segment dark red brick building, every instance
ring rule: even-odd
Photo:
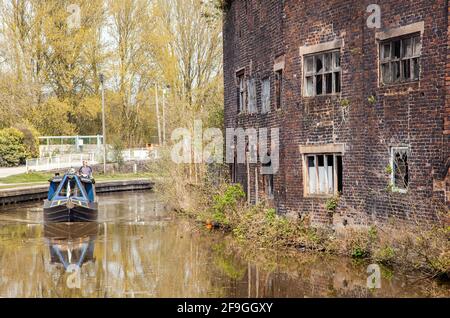
[[[438,221],[442,213],[448,213],[450,194],[449,168],[450,162],[450,8],[447,0],[328,0],[235,0],[226,2],[224,28],[225,124],[227,128],[279,128],[280,169],[273,177],[260,174],[261,164],[230,164],[233,181],[243,183],[251,202],[267,200],[277,207],[279,213],[307,218],[314,224],[347,223],[364,224],[374,221],[385,222],[391,218],[409,221]],[[336,211],[331,198],[341,197]]]

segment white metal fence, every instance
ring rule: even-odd
[[[58,169],[75,167],[76,168],[81,167],[84,160],[88,161],[90,165],[101,163],[103,162],[101,154],[90,153],[86,154],[69,154],[57,156],[40,158],[30,159],[26,160],[26,168],[27,172],[32,171],[46,171]],[[155,149],[139,148],[141,149],[127,149],[122,152],[122,157],[124,161],[133,161],[156,160],[159,158],[158,151]]]
[[[91,165],[97,163],[95,160],[95,154],[91,153],[87,154],[74,154],[64,155],[52,157],[42,158],[28,159],[26,162],[26,166],[27,172],[32,171],[45,171],[64,168],[77,167],[81,167],[84,160],[88,160]]]

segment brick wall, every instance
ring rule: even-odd
[[[450,183],[443,181],[447,173],[450,143],[450,60],[446,57],[450,40],[449,8],[446,0],[377,1],[382,11],[382,29],[369,29],[366,24],[368,15],[365,8],[374,1],[332,0],[328,1],[268,0],[234,0],[225,15],[224,29],[225,127],[280,128],[280,170],[275,176],[275,198],[273,203],[281,213],[309,218],[314,224],[329,224],[333,218],[324,208],[327,198],[307,198],[304,192],[303,160],[299,150],[299,145],[330,144],[345,143],[345,153],[343,157],[343,192],[338,212],[356,224],[363,224],[374,221],[386,221],[392,217],[407,221],[417,220],[424,221],[437,221],[437,211],[442,209]],[[421,68],[419,82],[385,86],[379,84],[378,42],[376,33],[414,24],[423,21]],[[302,97],[303,81],[303,66],[299,48],[327,42],[341,39],[342,90],[340,95],[309,98]],[[245,77],[257,79],[258,110],[261,110],[261,79],[271,75],[271,111],[267,114],[238,114],[235,73],[245,67]],[[408,159],[410,172],[409,190],[407,194],[395,193],[388,190],[390,178],[385,171],[390,162],[390,146],[407,145],[411,152]],[[275,60],[284,55],[283,109],[275,110],[273,71]],[[250,199],[255,200],[255,170],[259,165],[249,165],[250,175],[245,164],[238,167],[238,181],[250,186]],[[264,196],[262,178],[258,178],[259,198]],[[342,100],[348,101],[348,108],[343,109]],[[375,97],[375,103],[368,101],[369,96]]]

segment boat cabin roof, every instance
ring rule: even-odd
[[[93,185],[95,181],[85,177],[81,177],[75,174],[66,174],[63,176],[56,176],[49,180],[50,182],[50,186],[48,196],[48,200],[61,200],[69,198],[75,198],[79,200],[83,200],[91,202],[95,201],[95,193]]]

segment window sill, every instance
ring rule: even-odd
[[[242,113],[238,113],[237,116],[240,117],[255,116],[255,118],[258,114],[258,112],[253,113],[245,112],[240,112]]]
[[[394,188],[390,191],[393,193],[404,194],[408,194],[409,190],[408,192],[408,189],[404,189]]]
[[[307,100],[320,99],[326,99],[324,98],[333,99],[338,99],[340,98],[342,94],[340,93],[336,94],[329,94],[321,95],[309,96],[303,95],[302,98]]]
[[[308,199],[327,199],[335,197],[338,194],[307,194],[303,196],[305,197],[303,198]]]
[[[420,84],[420,79],[418,80],[410,81],[406,81],[390,83],[382,83],[382,82],[379,84],[380,88],[386,88],[386,89],[399,87],[408,86],[416,86]]]

